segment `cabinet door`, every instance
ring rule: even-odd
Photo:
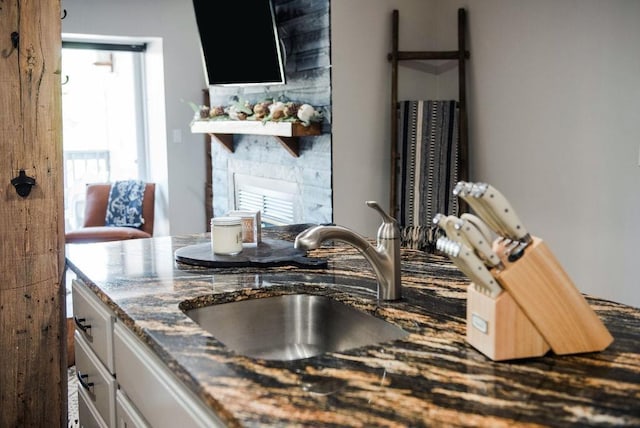
[[[75,279],[72,283],[72,290],[73,312],[76,325],[76,331],[82,335],[86,340],[86,342],[104,365],[112,374],[115,374],[113,359],[113,326],[115,317],[106,305],[80,280]]]
[[[79,424],[81,428],[109,428],[95,408],[91,403],[91,399],[85,391],[79,388],[78,391],[78,408]]]
[[[95,408],[95,410],[102,418],[109,427],[115,427],[115,380],[98,359],[92,351],[81,334],[76,331],[75,336],[76,367],[78,378],[78,388],[86,397],[87,405]],[[79,415],[81,423],[85,423],[81,415]]]
[[[118,383],[120,387],[150,425],[157,428],[168,427],[209,427],[224,426],[217,416],[199,398],[171,373],[164,363],[145,345],[121,323],[117,322],[114,327],[114,341],[115,367],[118,374]]]
[[[117,390],[116,395],[116,410],[117,428],[149,428],[149,426],[142,416],[121,390]]]

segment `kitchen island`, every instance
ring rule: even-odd
[[[640,426],[640,309],[593,298],[587,299],[615,338],[604,352],[560,357],[549,352],[545,357],[507,362],[493,362],[465,342],[466,292],[468,281],[445,257],[412,250],[402,250],[403,299],[396,302],[376,302],[376,279],[370,266],[356,250],[345,244],[326,245],[309,253],[309,257],[328,259],[327,269],[291,267],[251,268],[204,268],[176,262],[174,256],[176,249],[209,241],[209,234],[177,237],[166,237],[96,244],[66,245],[67,265],[115,315],[176,377],[227,426],[565,426]],[[185,315],[182,309],[224,302],[292,293],[326,295],[393,323],[410,334],[404,339],[295,361],[269,361],[236,355]],[[292,240],[302,227],[265,229],[264,234],[273,238]]]

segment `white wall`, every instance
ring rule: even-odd
[[[206,87],[194,14],[191,0],[62,0],[62,8],[67,10],[67,16],[62,22],[63,33],[73,33],[133,37],[152,40],[150,71],[162,78],[162,72],[156,64],[160,57],[160,48],[164,62],[164,93],[149,93],[147,98],[151,101],[152,115],[165,115],[166,125],[165,129],[151,129],[150,180],[158,182],[155,234],[161,235],[205,232],[205,160],[204,137],[200,134],[190,134],[189,125],[194,111],[182,100],[202,103],[202,88]],[[182,135],[182,143],[175,143],[173,139],[174,129]]]
[[[374,236],[381,222],[379,215],[365,205],[366,200],[376,200],[384,207],[389,207],[390,131],[390,64],[387,60],[387,55],[391,50],[392,9],[400,9],[400,47],[404,50],[428,50],[432,48],[434,37],[430,36],[435,26],[435,13],[430,16],[427,11],[434,8],[435,0],[331,0],[332,74],[332,121],[334,222],[347,226],[367,236]],[[435,88],[435,78],[431,75],[401,67],[398,92],[400,99],[425,99]]]
[[[470,29],[469,93],[470,109],[471,180],[491,182],[510,199],[530,231],[547,242],[582,292],[640,307],[637,267],[640,208],[640,165],[640,55],[636,55],[640,34],[640,2],[632,0],[528,0],[411,1],[333,0],[332,9],[334,116],[334,222],[351,226],[371,235],[378,221],[357,206],[362,199],[386,197],[388,184],[388,80],[383,59],[388,51],[390,4],[400,8],[401,31],[407,19],[418,20],[421,14],[427,27],[436,22],[437,49],[455,48],[457,7],[467,6]],[[455,75],[439,77],[437,95],[443,97],[455,95]],[[345,113],[350,102],[366,110],[366,119],[346,123]],[[364,39],[371,41],[366,52],[355,56]],[[401,41],[402,51],[415,48]],[[429,42],[418,50],[430,49]],[[369,106],[378,106],[375,115]],[[350,97],[365,97],[367,102]]]

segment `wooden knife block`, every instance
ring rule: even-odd
[[[467,313],[467,341],[491,359],[501,360],[540,356],[550,347],[553,352],[560,355],[600,351],[612,343],[613,337],[576,287],[545,243],[540,238],[534,237],[521,258],[512,263],[503,258],[504,270],[492,273],[505,290],[495,300],[475,290],[475,286],[469,287]],[[472,318],[474,311],[480,316],[485,316],[494,323],[485,336],[479,334]],[[505,252],[498,239],[494,244],[494,251],[501,256]]]
[[[466,339],[471,345],[491,359],[497,361],[541,356],[547,353],[550,347],[535,327],[507,291],[503,291],[497,298],[492,298],[477,290],[475,284],[471,283],[468,288],[467,295],[467,324]]]

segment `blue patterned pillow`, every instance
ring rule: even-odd
[[[117,181],[113,183],[110,190],[105,221],[105,226],[122,226],[139,228],[144,222],[142,215],[142,205],[145,187],[145,182],[138,180],[128,180],[124,181]]]

